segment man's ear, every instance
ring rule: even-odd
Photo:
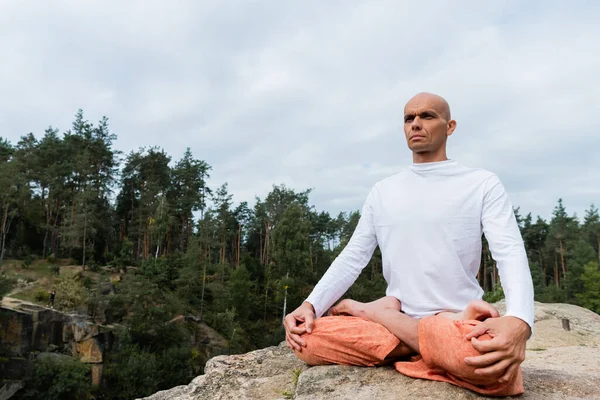
[[[447,137],[453,134],[454,130],[456,129],[457,123],[455,120],[450,120],[447,124],[447,128],[446,135]]]

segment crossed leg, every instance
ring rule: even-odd
[[[316,319],[312,333],[301,335],[307,345],[295,354],[309,365],[335,364],[365,366],[378,366],[393,362],[396,369],[401,373],[416,378],[444,381],[488,395],[512,395],[524,393],[520,371],[509,383],[501,384],[493,379],[482,379],[474,373],[474,368],[466,365],[463,361],[465,357],[481,354],[463,337],[483,319],[497,315],[497,311],[489,304],[480,300],[472,302],[460,313],[443,312],[421,320],[417,320],[401,312],[401,304],[397,299],[388,296],[370,303],[362,303],[351,300],[344,300],[330,310],[328,316]],[[482,335],[479,340],[490,340],[489,335]]]

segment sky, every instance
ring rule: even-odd
[[[213,189],[227,182],[236,203],[265,197],[275,183],[299,190],[312,189],[311,201],[317,209],[336,213],[360,209],[371,187],[378,181],[400,171],[413,161],[403,134],[403,106],[416,92],[428,91],[446,97],[458,126],[448,143],[448,157],[467,165],[487,169],[499,175],[513,203],[524,214],[549,218],[560,197],[570,213],[581,217],[592,202],[600,207],[600,23],[600,1],[451,1],[241,1],[151,1],[4,1],[0,2],[0,136],[16,143],[21,135],[32,132],[40,138],[48,125],[66,131],[80,107],[91,122],[108,116],[112,132],[119,136],[114,147],[126,153],[141,147],[160,146],[177,161],[189,146],[195,156],[213,166],[209,183]]]

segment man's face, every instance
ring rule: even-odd
[[[404,129],[408,146],[410,150],[416,153],[423,153],[436,152],[446,144],[446,139],[454,130],[455,126],[455,122],[449,119],[448,112],[443,105],[437,99],[426,96],[417,96],[407,103],[404,112]]]

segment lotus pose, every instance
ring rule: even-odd
[[[286,340],[297,356],[310,365],[333,364],[372,366],[392,363],[399,372],[412,377],[444,381],[488,395],[504,396],[520,394],[524,392],[520,365],[524,359],[526,342],[532,333],[534,316],[533,285],[524,246],[510,200],[498,176],[484,169],[468,167],[446,156],[447,139],[456,130],[456,121],[451,118],[450,107],[442,97],[428,93],[420,93],[409,100],[404,109],[404,131],[408,146],[413,155],[413,163],[398,173],[376,183],[366,198],[359,222],[350,240],[302,305],[285,317]],[[386,297],[370,303],[362,303],[346,299],[333,306],[354,282],[378,245],[381,251],[384,277],[387,283]],[[476,278],[481,261],[482,233],[486,236],[493,257],[496,261],[506,298],[507,311],[502,318],[494,307],[481,300],[483,292]]]

